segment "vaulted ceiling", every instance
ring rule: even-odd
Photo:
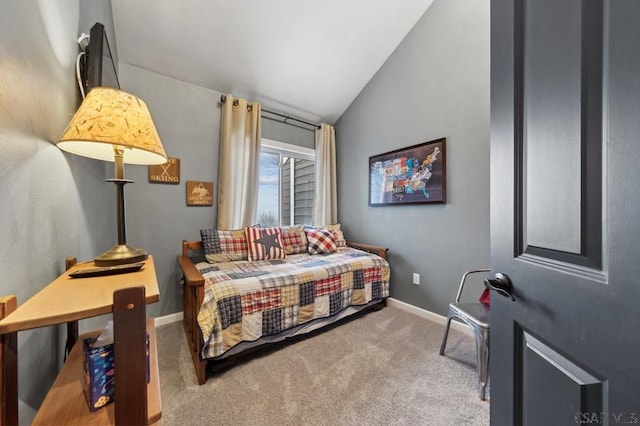
[[[113,16],[119,61],[204,87],[262,102],[265,107],[312,121],[334,123],[343,113],[431,4],[433,0],[227,0],[112,0]]]

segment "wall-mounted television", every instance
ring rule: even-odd
[[[105,30],[104,25],[100,23],[96,23],[90,30],[90,39],[89,44],[86,49],[84,72],[82,78],[85,94],[95,87],[104,86],[120,89],[117,73],[117,69],[111,51]]]

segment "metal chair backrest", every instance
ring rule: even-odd
[[[455,302],[456,300],[456,304],[459,304],[463,289],[464,286],[468,276],[472,274],[484,272],[490,272],[490,269],[477,269],[479,270],[474,270],[466,272],[462,277],[456,297]]]

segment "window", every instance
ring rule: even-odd
[[[258,198],[257,223],[263,226],[286,226],[296,224],[312,224],[315,172],[315,150],[266,139],[262,139],[262,145],[260,161],[260,180]]]

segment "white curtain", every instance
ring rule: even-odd
[[[315,184],[313,225],[320,225],[333,224],[337,222],[337,193],[335,131],[334,127],[323,123],[315,132],[315,147],[316,151],[315,170]]]
[[[261,135],[261,105],[254,101],[251,105],[244,99],[226,95],[226,100],[222,106],[220,150],[218,183],[217,228],[225,230],[238,229],[254,224],[257,208]]]

